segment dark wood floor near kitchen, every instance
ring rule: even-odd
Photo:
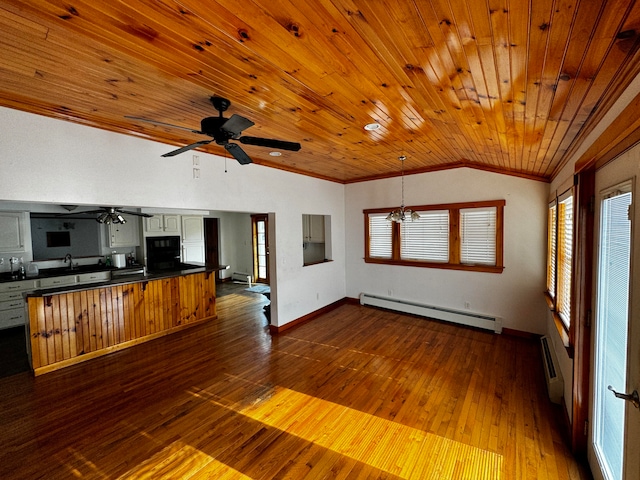
[[[34,378],[25,372],[0,380],[0,478],[305,478],[367,478],[580,479],[589,477],[569,453],[556,426],[555,414],[546,396],[538,343],[354,305],[345,305],[310,322],[273,337],[269,334],[262,308],[266,301],[262,295],[245,291],[243,286],[220,287],[217,320],[101,358]]]

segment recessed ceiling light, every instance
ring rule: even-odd
[[[369,123],[371,124],[366,124],[364,127],[365,130],[370,131],[376,130],[380,128],[381,126],[380,124],[376,123]]]
[[[277,157],[282,155],[281,152],[275,151],[273,151],[269,153],[270,156]]]

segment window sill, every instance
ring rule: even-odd
[[[569,358],[573,360],[574,354],[574,349],[570,342],[569,334],[564,324],[559,315],[555,310],[554,300],[548,292],[545,292],[544,296],[552,315],[556,329],[565,349]]]
[[[324,259],[319,261],[306,263],[303,264],[303,267],[315,265],[332,262],[333,260],[328,259]]]
[[[427,268],[458,270],[492,273],[502,273],[505,268],[501,266],[479,265],[471,265],[447,263],[426,262],[414,261],[401,261],[388,259],[368,258],[364,258],[365,263],[385,264],[390,265],[407,266]]]

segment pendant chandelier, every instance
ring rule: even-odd
[[[420,218],[420,216],[417,212],[405,207],[404,202],[404,162],[407,157],[403,155],[397,158],[401,161],[402,169],[402,173],[401,177],[402,185],[402,202],[400,207],[393,210],[386,218],[386,220],[400,223],[404,221],[410,219],[412,222]]]

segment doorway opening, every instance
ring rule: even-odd
[[[257,283],[269,284],[269,258],[268,235],[268,214],[255,214],[251,215],[252,229],[253,261],[253,271],[254,281]]]

